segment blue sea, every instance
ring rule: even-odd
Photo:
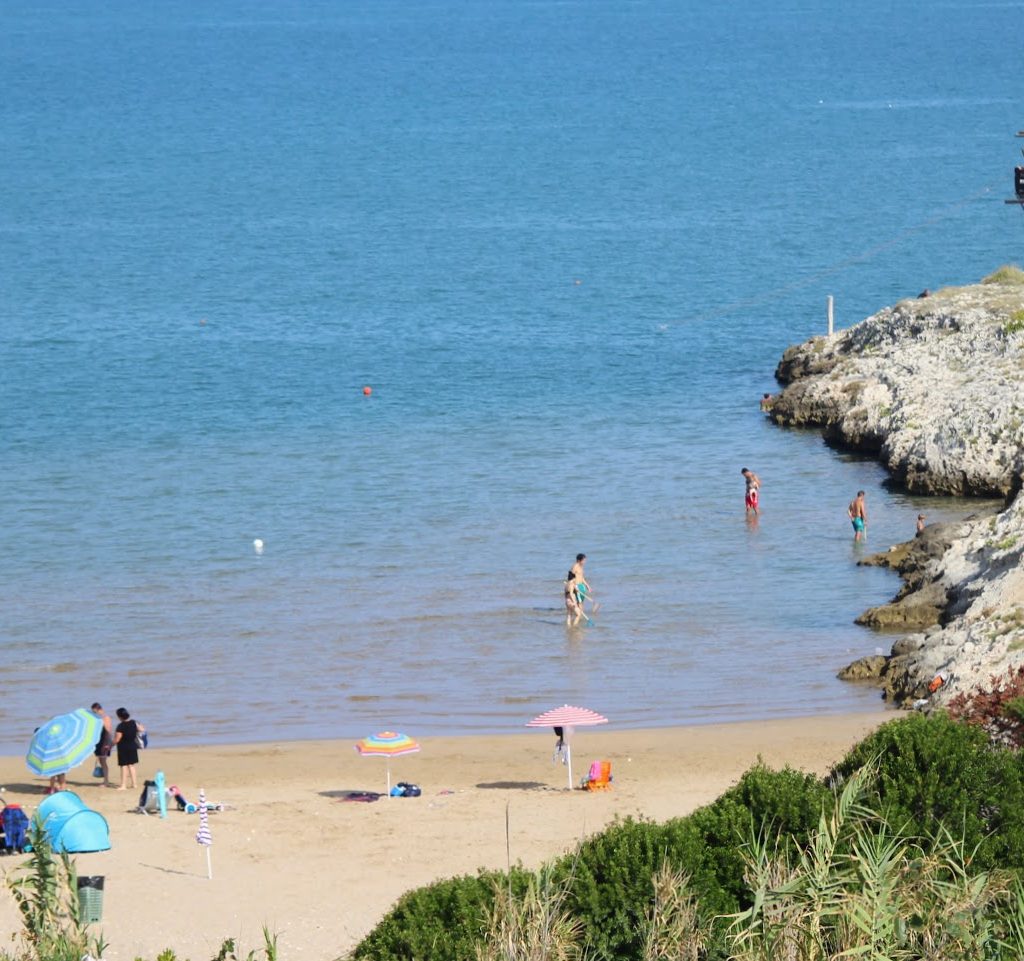
[[[1024,2],[664,0],[163,0],[93,4],[0,2],[0,748],[14,754],[46,716],[94,701],[129,708],[162,744],[364,735],[385,727],[417,734],[516,731],[535,713],[566,702],[594,708],[626,728],[875,709],[878,693],[834,680],[841,665],[892,642],[852,624],[855,615],[898,590],[895,574],[855,565],[859,555],[911,536],[919,510],[933,520],[963,515],[970,503],[920,500],[890,488],[878,463],[829,450],[817,433],[778,430],[757,410],[783,349],[825,329],[828,294],[841,327],[926,287],[968,283],[1021,256],[1024,217],[1007,205],[1024,113],[1019,37]],[[561,580],[580,550],[601,609],[588,627],[565,629]],[[844,509],[858,488],[868,491],[869,544],[855,547]],[[763,516],[745,519],[741,467],[762,476]]]

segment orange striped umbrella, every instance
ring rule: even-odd
[[[390,758],[419,752],[421,748],[417,742],[406,734],[392,731],[385,731],[363,738],[354,745],[354,749],[362,756],[385,756],[387,768],[387,792],[389,797],[391,792],[390,771]]]

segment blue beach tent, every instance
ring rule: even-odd
[[[86,853],[110,850],[109,828],[106,819],[97,812],[89,809],[75,793],[68,791],[60,791],[46,798],[38,807],[37,814],[42,823],[48,839],[55,852]]]

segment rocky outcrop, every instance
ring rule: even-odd
[[[897,478],[913,491],[962,495],[1007,496],[1020,490],[1024,467],[1024,285],[981,284],[966,288],[943,290],[926,298],[903,301],[832,337],[819,337],[786,351],[775,374],[787,388],[775,399],[769,416],[783,426],[820,426],[829,440],[848,448],[877,453]]]
[[[906,631],[887,656],[866,657],[847,667],[839,676],[881,684],[887,697],[900,704],[936,705],[1024,662],[1024,416],[1024,284],[980,284],[897,304],[830,338],[817,338],[785,352],[776,375],[786,387],[774,401],[769,415],[780,425],[821,427],[832,444],[876,453],[905,486],[919,492],[1004,497],[1008,506],[952,524],[930,526],[914,540],[861,562],[891,567],[904,577],[904,586],[892,603],[866,611],[857,621],[879,629]],[[943,684],[930,693],[929,684],[941,675]]]

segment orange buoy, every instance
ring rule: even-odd
[[[364,386],[362,391],[365,396],[370,396],[372,393],[372,388],[369,386]]]

